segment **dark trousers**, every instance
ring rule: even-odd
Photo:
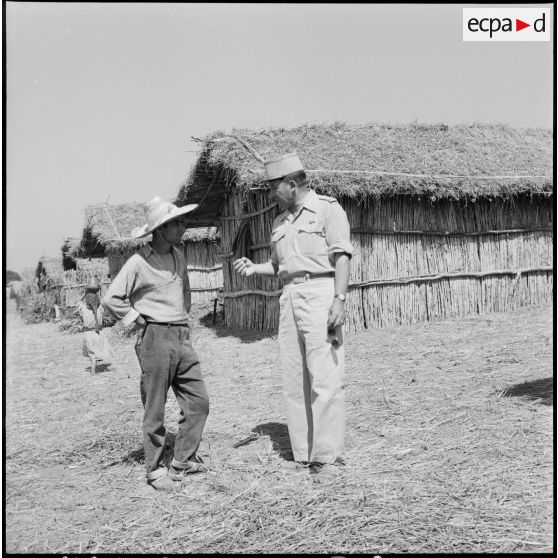
[[[195,454],[198,449],[209,409],[209,401],[198,358],[189,338],[189,326],[168,326],[148,323],[143,335],[136,344],[136,351],[142,372],[140,384],[141,396],[144,408],[143,432],[146,468],[148,474],[163,466],[162,459],[166,430],[164,426],[164,411],[169,387],[172,387],[180,408],[179,426],[174,449],[174,457],[176,461],[185,462]]]

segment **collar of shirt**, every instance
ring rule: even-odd
[[[151,244],[152,243],[148,243],[138,249],[138,251],[144,258],[148,258],[149,257],[153,254],[159,254],[153,248]],[[172,252],[178,251],[178,248],[174,245],[169,253],[174,253]]]
[[[294,214],[287,210],[280,214],[281,223],[287,221],[293,222],[301,213],[303,209],[307,209],[313,212],[313,213],[317,213],[319,209],[319,200],[318,196],[315,191],[310,189],[308,192],[300,209]]]

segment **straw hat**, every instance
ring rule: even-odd
[[[131,235],[136,238],[141,238],[151,233],[159,227],[179,217],[196,209],[199,204],[191,204],[179,207],[169,202],[164,200],[156,196],[144,205],[147,223],[141,227],[133,230]]]
[[[100,290],[100,285],[98,281],[95,277],[91,276],[89,278],[85,288],[86,288],[87,291],[93,291],[95,292]]]
[[[278,158],[269,160],[264,162],[265,171],[267,180],[274,180],[295,172],[304,170],[303,166],[297,154],[295,153],[290,153]]]

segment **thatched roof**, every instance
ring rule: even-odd
[[[51,257],[43,256],[39,258],[37,269],[44,269],[49,276],[53,277],[61,274],[64,270],[63,266],[62,257]]]
[[[145,218],[144,204],[134,202],[126,204],[117,204],[113,205],[105,204],[90,205],[85,208],[85,224],[83,240],[88,232],[108,252],[132,250],[146,243],[151,239],[151,235],[141,239],[137,239],[131,236],[133,230],[145,224]],[[183,241],[198,242],[218,239],[215,227],[202,227],[187,230],[183,236]]]
[[[217,241],[219,238],[216,227],[200,227],[196,228],[187,229],[181,239],[185,242]]]
[[[146,243],[147,239],[136,239],[130,236],[133,229],[145,223],[145,213],[143,204],[133,202],[122,204],[98,204],[87,206],[84,211],[85,217],[84,238],[88,232],[107,251],[131,249]]]
[[[82,239],[78,237],[66,237],[61,248],[63,257],[66,256],[70,258],[77,258],[81,257],[82,252],[81,241]]]
[[[105,278],[109,270],[109,264],[107,256],[102,258],[94,258],[90,259],[86,258],[76,258],[75,262],[77,270],[85,273],[89,276],[94,275],[100,278]]]
[[[476,124],[455,126],[410,124],[402,125],[374,124],[355,126],[336,123],[329,125],[306,125],[291,129],[235,130],[229,133],[215,132],[202,139],[202,151],[186,181],[181,185],[176,201],[177,205],[202,201],[201,207],[192,214],[200,224],[211,221],[205,214],[210,213],[217,218],[227,188],[251,189],[265,186],[263,167],[257,156],[265,160],[291,152],[297,152],[309,174],[312,186],[319,192],[337,197],[351,197],[366,198],[404,194],[423,195],[445,198],[508,197],[523,193],[534,194],[551,192],[553,183],[552,150],[552,131],[543,129],[522,129],[501,125]]]

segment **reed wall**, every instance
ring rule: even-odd
[[[228,327],[253,329],[271,332],[277,328],[279,316],[278,296],[272,294],[282,288],[278,278],[261,276],[243,277],[236,273],[232,266],[234,255],[232,251],[235,237],[246,215],[256,213],[249,218],[251,239],[253,248],[248,255],[255,263],[262,263],[268,260],[270,255],[269,238],[274,218],[279,212],[277,207],[267,210],[271,203],[264,193],[253,193],[245,194],[233,189],[233,192],[228,196],[222,211],[219,227],[221,240],[221,257],[223,262],[224,302],[225,323]],[[256,290],[260,294],[250,294]]]
[[[108,257],[109,273],[112,280],[118,273],[124,264],[133,254],[137,252],[137,248],[129,248],[131,249],[121,250],[117,252],[109,252]]]
[[[58,306],[67,307],[77,306],[85,292],[85,287],[90,277],[94,276],[98,278],[101,286],[100,294],[101,298],[105,293],[111,280],[106,276],[101,277],[95,273],[91,273],[83,270],[68,270],[56,276],[48,290],[59,293],[56,298]]]
[[[377,201],[341,199],[351,225],[354,253],[351,264],[351,275],[347,303],[346,331],[416,323],[421,321],[503,311],[524,305],[549,303],[552,299],[552,199],[540,196],[526,196],[509,199],[479,199],[473,202],[402,195]],[[261,211],[270,205],[264,193],[241,194],[233,190],[222,212],[221,235],[225,300],[225,324],[230,327],[276,331],[278,323],[278,291],[282,288],[277,278],[241,277],[232,270],[232,244],[242,220],[237,217]],[[274,209],[249,217],[252,243],[259,246],[250,253],[256,263],[267,261],[270,251],[268,244],[272,221],[278,211]]]
[[[75,261],[77,271],[81,271],[90,276],[96,276],[100,278],[105,278],[110,271],[109,257],[104,257],[102,258],[76,258]]]
[[[192,304],[205,304],[214,300],[223,288],[223,266],[221,258],[219,256],[219,250],[217,241],[209,241],[184,242],[184,251],[187,264],[191,293]]]

